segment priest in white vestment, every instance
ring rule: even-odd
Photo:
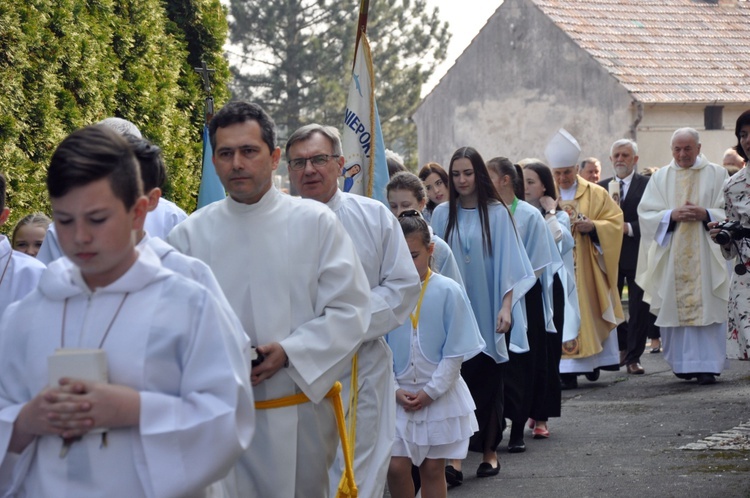
[[[353,241],[369,282],[370,290],[371,321],[363,343],[358,350],[356,426],[354,470],[360,498],[379,498],[383,495],[395,432],[395,418],[396,404],[393,394],[394,379],[392,354],[385,340],[385,335],[404,323],[415,306],[421,289],[420,280],[398,221],[383,203],[366,197],[339,191],[337,180],[341,175],[345,160],[338,131],[333,127],[311,124],[298,129],[288,138],[286,153],[292,187],[304,198],[309,198],[328,205],[340,220]],[[331,491],[335,490],[343,471],[342,455],[340,451],[336,462],[331,470]],[[342,378],[344,401],[351,395],[351,367]],[[345,402],[347,413],[350,404]]]
[[[664,356],[678,377],[686,379],[697,378],[699,384],[711,384],[726,366],[726,344],[725,337],[728,308],[729,279],[720,247],[711,240],[707,223],[725,220],[723,188],[728,173],[723,167],[710,163],[700,152],[701,146],[698,132],[690,128],[681,128],[674,133],[671,142],[673,161],[653,175],[644,193],[638,208],[642,237],[636,276],[636,282],[644,289],[644,301],[649,302],[651,313],[657,317],[656,325],[660,327],[664,343]]]
[[[339,438],[331,402],[324,397],[346,370],[370,323],[369,284],[351,240],[332,211],[322,204],[285,195],[272,186],[272,177],[282,153],[275,145],[274,121],[257,105],[232,101],[214,116],[209,128],[217,173],[230,196],[198,210],[171,232],[167,240],[180,251],[208,263],[249,337],[266,358],[251,371],[255,400],[277,400],[302,392],[311,402],[257,411],[255,438],[224,483],[228,497],[325,497],[329,494],[328,470],[334,459]]]

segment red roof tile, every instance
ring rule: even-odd
[[[750,102],[750,1],[736,0],[733,6],[726,6],[704,0],[531,0],[580,46],[589,53],[629,91],[635,99],[645,103],[670,102]]]

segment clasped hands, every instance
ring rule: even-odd
[[[252,368],[250,378],[252,386],[256,386],[265,380],[271,377],[288,363],[288,358],[284,348],[277,342],[266,344],[267,345],[257,346],[256,350],[264,356],[263,362]]]
[[[140,420],[140,396],[139,392],[127,386],[86,381],[77,379],[62,378],[58,387],[47,387],[23,406],[14,424],[13,438],[15,442],[13,450],[20,451],[28,445],[36,436],[57,435],[66,439],[79,437],[96,428],[114,428],[138,425]]]
[[[434,400],[422,390],[420,390],[415,394],[399,388],[396,392],[396,400],[399,405],[403,407],[405,411],[417,411],[430,405]]]
[[[676,222],[708,221],[708,214],[705,208],[696,205],[690,202],[686,202],[686,204],[678,208],[673,209],[671,213],[671,219]]]

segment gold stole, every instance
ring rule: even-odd
[[[574,237],[576,245],[574,252],[575,275],[579,301],[581,323],[579,337],[563,344],[563,359],[585,358],[601,352],[604,341],[609,337],[610,333],[624,318],[616,285],[619,256],[622,238],[622,212],[611,200],[606,192],[589,187],[587,193],[569,201],[561,201],[560,205],[571,217],[572,223],[579,213],[597,221],[609,220],[609,225],[601,225],[597,229],[604,255],[600,254],[594,246],[590,236],[577,233]]]
[[[701,287],[701,233],[704,229],[702,222],[681,222],[677,224],[672,236],[671,256],[674,262],[675,280],[675,294],[679,323],[688,326],[701,324],[703,313]],[[682,206],[689,201],[698,206],[699,200],[700,170],[678,168],[676,176],[675,206]]]

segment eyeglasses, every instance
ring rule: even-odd
[[[421,213],[417,210],[413,209],[409,210],[406,210],[400,213],[399,214],[397,218],[399,219],[407,217],[417,217],[421,218],[422,217]]]
[[[288,161],[288,165],[291,170],[301,170],[305,168],[308,161],[316,168],[320,168],[324,166],[328,163],[330,159],[340,157],[340,155],[333,155],[321,154],[310,157],[300,158],[296,158]]]

